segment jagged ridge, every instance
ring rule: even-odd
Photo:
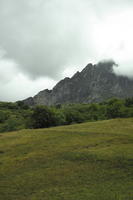
[[[27,99],[24,100],[24,103],[30,105],[39,105],[37,104],[46,105],[53,105],[71,103],[82,103],[99,102],[107,99],[112,97],[125,98],[133,96],[133,80],[131,80],[127,77],[121,76],[117,76],[114,72],[112,67],[116,64],[112,61],[108,61],[110,62],[101,62],[96,65],[88,64],[81,72],[77,72],[72,78],[66,78],[57,83],[57,85],[51,90],[46,89],[40,92],[36,95]]]

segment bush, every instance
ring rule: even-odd
[[[133,98],[128,98],[124,100],[115,98],[112,98],[101,103],[83,104],[58,105],[50,107],[44,106],[38,106],[30,108],[21,101],[16,102],[18,103],[0,102],[0,132],[11,131],[18,130],[24,128],[43,128],[47,127],[63,125],[67,124],[80,123],[87,121],[92,121],[101,120],[120,117],[133,117]]]
[[[47,107],[45,106],[36,106],[33,110],[33,115],[32,113],[31,120],[32,128],[43,128],[53,126],[56,124],[55,119],[54,113]]]
[[[122,117],[126,117],[125,109],[124,104],[125,103],[121,100],[117,99],[114,98],[114,99],[109,100],[106,108],[106,113],[107,119]]]
[[[5,111],[0,111],[0,123],[4,123],[8,118],[9,117],[9,113]]]
[[[0,131],[2,132],[6,132],[18,130],[25,128],[25,126],[23,122],[22,123],[22,119],[18,119],[16,116],[12,116],[7,120],[6,121],[6,122],[2,124],[1,128],[0,126]]]
[[[130,107],[133,106],[133,97],[131,98],[129,98],[125,99],[125,105],[126,107]]]
[[[79,123],[83,122],[84,120],[85,122],[84,114],[83,114],[77,110],[72,108],[70,108],[66,109],[68,108],[64,109],[63,114],[64,112],[66,123],[66,124]]]
[[[62,110],[61,109],[57,109],[57,107],[53,107],[50,109],[53,115],[54,121],[53,119],[54,123],[55,126],[64,125],[66,124],[66,117]]]

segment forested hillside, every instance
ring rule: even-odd
[[[133,117],[133,98],[128,98],[123,100],[114,98],[109,100],[108,100],[101,103],[83,104],[68,104],[52,106],[44,106],[40,105],[34,107],[30,107],[26,105],[21,101],[19,101],[15,103],[11,103],[1,102],[0,105],[0,132],[4,132],[23,129],[28,128],[43,128],[47,127],[63,125],[67,125],[75,123],[80,123],[89,121],[93,121],[109,119],[116,118]]]

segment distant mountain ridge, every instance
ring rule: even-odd
[[[128,77],[122,76],[117,76],[114,72],[112,67],[116,64],[112,61],[107,61],[109,62],[99,62],[98,64],[94,65],[90,63],[80,72],[75,73],[71,78],[65,78],[56,84],[54,88],[51,90],[46,89],[42,91],[41,91],[36,95],[34,97],[30,97],[24,100],[24,103],[28,105],[55,105],[59,104],[78,103],[85,103],[100,102],[113,97],[122,98],[132,97],[133,95],[133,80],[129,79]]]

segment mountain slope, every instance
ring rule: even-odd
[[[133,194],[132,192],[133,184],[132,180],[133,166],[133,118],[128,119],[120,119],[92,122],[76,125],[65,126],[47,129],[29,130],[25,130],[9,133],[0,134],[0,199],[5,200],[74,200],[129,200],[133,199]]]
[[[72,78],[66,78],[62,80],[51,90],[46,89],[40,92],[35,96],[33,98],[31,97],[23,101],[27,104],[32,105],[40,104],[45,105],[53,105],[57,104],[74,103],[82,103],[99,102],[112,97],[125,98],[133,96],[133,80],[131,80],[126,77],[122,76],[118,76],[113,72],[113,68],[114,62],[101,62],[96,65],[88,64],[81,72],[77,72]]]

